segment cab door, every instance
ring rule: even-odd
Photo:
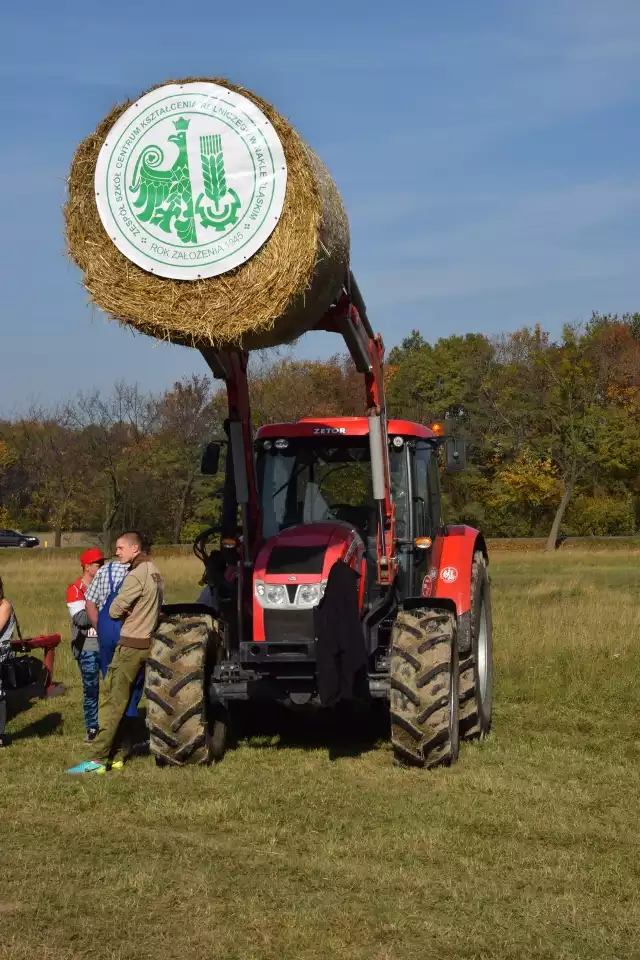
[[[413,446],[412,455],[412,521],[414,542],[420,538],[428,538],[433,542],[437,537],[440,525],[440,494],[438,448],[436,444],[425,440],[417,440]],[[429,596],[433,588],[432,579],[428,576],[432,563],[433,547],[423,548],[415,546],[412,551],[413,561],[412,588],[414,596]]]

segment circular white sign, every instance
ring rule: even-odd
[[[452,566],[450,566],[443,569],[440,574],[440,578],[445,582],[451,584],[457,581],[458,577],[458,569]]]
[[[98,157],[95,178],[96,204],[105,229],[116,246],[129,259],[146,271],[168,278],[195,280],[225,273],[242,264],[261,248],[279,221],[285,199],[287,172],[284,151],[274,128],[258,107],[246,98],[217,84],[200,82],[166,85],[150,92],[126,110],[110,131]]]

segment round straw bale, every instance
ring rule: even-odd
[[[228,272],[198,280],[178,280],[159,276],[142,269],[126,257],[106,233],[96,203],[94,181],[99,152],[114,124],[135,100],[117,105],[76,149],[68,181],[68,198],[64,210],[67,246],[70,256],[82,271],[84,284],[94,303],[110,317],[153,337],[190,346],[261,348],[290,342],[314,326],[340,292],[349,264],[349,224],[340,196],[326,168],[290,124],[273,107],[252,92],[220,78],[188,78],[158,84],[145,93],[167,84],[215,83],[252,101],[268,117],[281,143],[287,163],[286,196],[278,224],[261,248],[247,261]]]

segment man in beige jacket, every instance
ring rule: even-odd
[[[121,766],[121,762],[113,763],[112,753],[119,725],[125,713],[135,681],[148,656],[152,635],[157,628],[163,597],[163,579],[147,552],[143,552],[142,540],[138,532],[132,531],[121,535],[116,544],[116,555],[121,562],[129,565],[129,571],[109,609],[109,616],[122,621],[120,639],[103,683],[103,695],[99,713],[99,733],[92,745],[92,760],[70,769],[68,773],[103,772],[113,766]]]

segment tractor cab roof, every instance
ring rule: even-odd
[[[338,435],[360,437],[367,436],[369,432],[368,417],[338,417],[336,418],[305,418],[293,423],[270,424],[262,427],[257,432],[256,439],[260,440],[277,438],[282,437],[297,438]],[[388,421],[388,435],[399,435],[407,438],[438,439],[437,434],[429,428],[423,425],[404,420],[393,419]]]

